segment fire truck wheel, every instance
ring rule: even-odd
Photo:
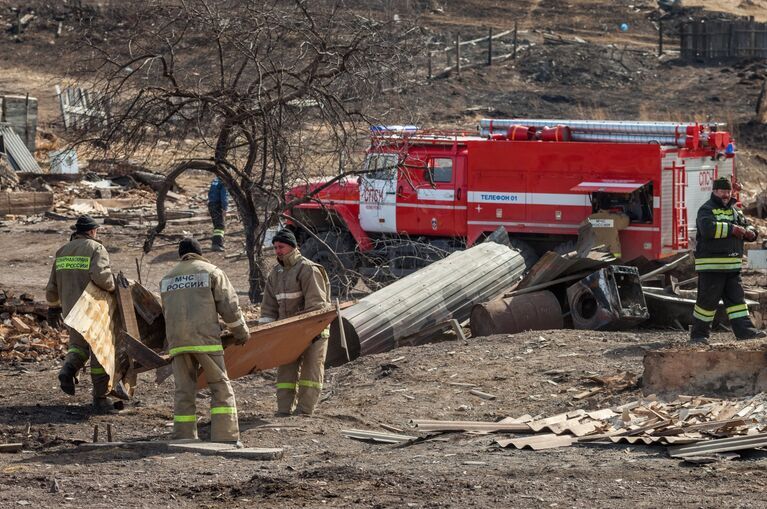
[[[355,243],[349,232],[339,232],[326,231],[316,233],[321,242],[313,236],[308,237],[301,245],[301,252],[303,256],[323,266],[327,273],[330,281],[332,297],[346,298],[356,285],[358,277],[356,273],[352,272],[355,268]]]
[[[534,249],[527,243],[519,239],[510,238],[509,241],[511,247],[516,250],[519,251],[525,262],[526,268],[529,269],[538,261],[539,257],[536,253]]]

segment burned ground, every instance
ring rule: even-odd
[[[273,418],[274,400],[270,373],[235,381],[244,442],[249,446],[284,447],[286,456],[279,461],[263,462],[186,454],[141,453],[116,449],[78,453],[76,441],[90,441],[94,425],[111,423],[117,440],[166,438],[170,430],[172,383],[156,386],[144,376],[135,402],[120,416],[94,416],[83,409],[90,383],[84,379],[74,400],[63,399],[55,385],[56,364],[3,367],[0,430],[4,441],[24,441],[25,453],[0,456],[0,506],[14,506],[21,500],[37,506],[213,506],[326,507],[484,507],[522,503],[535,507],[656,507],[665,500],[679,506],[714,507],[759,507],[765,505],[763,452],[749,452],[738,461],[693,467],[668,457],[663,446],[585,445],[540,452],[500,449],[493,442],[509,434],[475,435],[451,432],[406,447],[360,442],[343,437],[340,430],[351,428],[383,431],[382,424],[402,429],[404,434],[423,435],[408,425],[410,419],[492,420],[529,413],[547,415],[578,408],[593,410],[639,398],[638,389],[576,401],[572,396],[584,388],[586,375],[632,371],[639,374],[644,351],[683,343],[683,334],[654,331],[603,333],[577,331],[544,331],[440,343],[401,349],[364,358],[330,370],[319,414],[313,418]],[[466,385],[473,384],[498,398],[486,401],[470,394]],[[199,398],[200,408],[207,408],[206,393]],[[714,339],[728,342],[725,334]]]

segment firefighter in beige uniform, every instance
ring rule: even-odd
[[[266,323],[279,319],[285,319],[299,314],[322,309],[330,304],[330,288],[328,278],[323,268],[302,256],[297,248],[296,238],[290,230],[283,229],[274,236],[273,241],[278,263],[268,276],[262,301],[260,323]],[[328,346],[329,330],[325,329],[294,363],[278,367],[276,388],[277,392],[278,415],[290,415],[296,402],[295,414],[309,415],[313,413],[321,392],[324,374],[324,364]]]
[[[69,242],[57,251],[46,290],[46,299],[48,303],[48,321],[51,326],[61,326],[61,317],[68,314],[90,282],[102,289],[112,293],[116,289],[110,266],[109,256],[104,246],[95,238],[99,224],[89,216],[80,216],[75,225],[75,231],[72,235]],[[66,357],[58,376],[61,389],[69,395],[74,395],[78,371],[83,368],[89,357],[94,407],[98,411],[113,411],[112,402],[107,398],[109,377],[94,355],[85,339],[73,329],[68,328],[70,340]]]
[[[179,256],[182,260],[161,280],[161,293],[167,336],[175,381],[174,428],[174,439],[197,439],[196,410],[197,377],[199,366],[204,370],[211,393],[211,441],[238,443],[239,430],[235,398],[225,367],[218,315],[222,317],[225,324],[232,332],[237,344],[243,344],[249,336],[247,325],[240,309],[236,292],[225,273],[201,256],[202,250],[198,241],[186,237],[179,244]]]

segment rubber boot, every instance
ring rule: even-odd
[[[58,375],[61,390],[69,395],[75,395],[75,387],[79,382],[76,376],[78,369],[71,364],[65,362]]]
[[[93,408],[95,413],[100,414],[114,414],[119,413],[113,402],[110,398],[106,397],[93,397]]]
[[[733,332],[738,340],[742,340],[761,339],[767,337],[767,332],[757,329],[749,317],[743,317],[731,320],[731,324]]]
[[[692,326],[690,332],[690,343],[707,344],[710,333],[710,324],[694,317],[692,321]]]
[[[224,245],[224,241],[223,236],[217,235],[216,235],[212,237],[212,250],[215,251],[223,251],[225,250]]]

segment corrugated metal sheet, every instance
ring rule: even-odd
[[[370,295],[342,312],[345,334],[353,357],[387,351],[397,346],[401,340],[406,340],[408,344],[417,344],[424,330],[451,319],[462,321],[469,317],[472,306],[477,303],[487,301],[511,286],[522,274],[525,267],[523,258],[518,252],[505,246],[489,242],[453,254],[418,271]],[[331,345],[340,344],[340,331],[336,320],[331,328]]]
[[[42,173],[42,170],[20,137],[15,132],[9,124],[4,123],[0,123],[0,136],[2,137],[4,149],[10,163],[14,170],[18,173]]]
[[[544,434],[546,435],[537,435],[530,437],[519,438],[504,440],[497,440],[496,443],[500,446],[505,448],[511,445],[518,449],[529,448],[533,450],[541,450],[562,447],[571,446],[575,440],[572,436],[564,435]]]
[[[546,252],[527,274],[516,288],[516,291],[552,281],[561,277],[587,271],[595,271],[610,264],[616,259],[604,249],[590,251],[587,256],[581,257],[566,255],[561,255],[552,251]]]
[[[767,433],[757,434],[699,442],[694,444],[675,447],[669,447],[668,452],[671,457],[680,458],[732,451],[751,449],[759,447],[767,447]]]

